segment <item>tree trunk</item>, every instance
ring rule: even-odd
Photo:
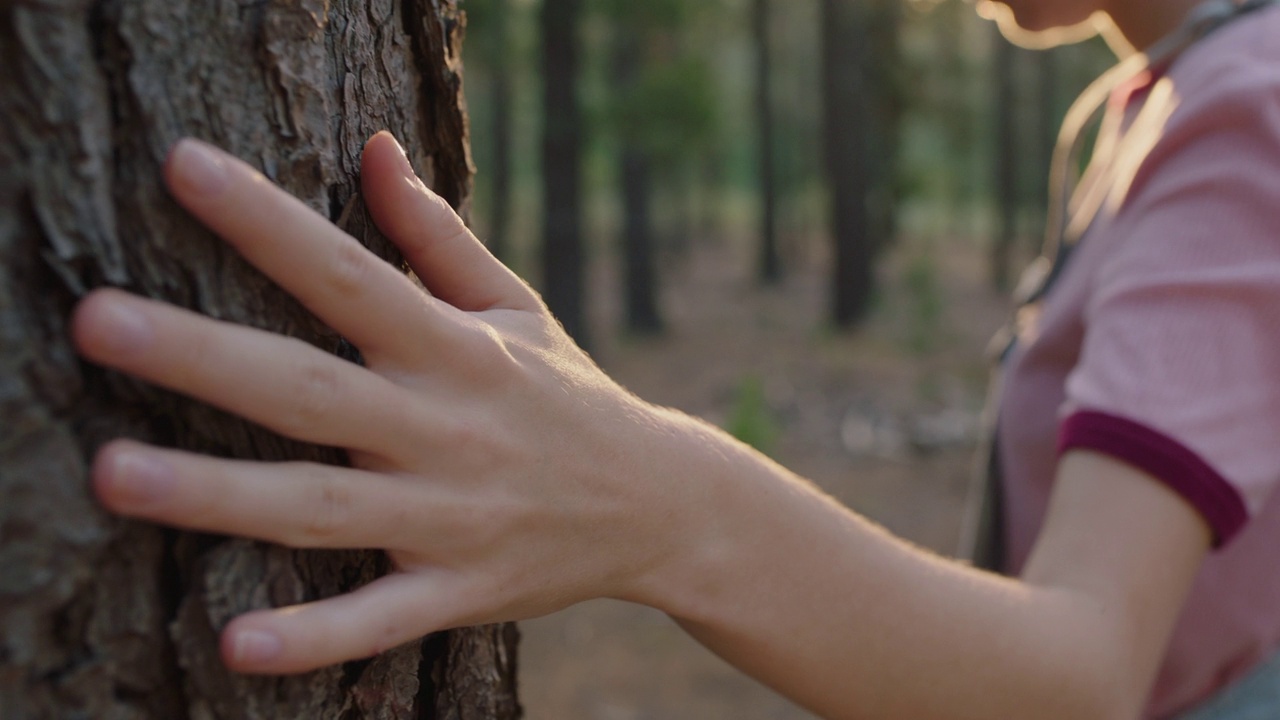
[[[626,297],[626,327],[629,332],[641,335],[655,335],[662,332],[664,325],[659,311],[654,237],[651,212],[652,176],[651,162],[644,150],[630,145],[621,150],[621,181],[624,210],[624,254]]]
[[[900,133],[905,107],[905,92],[902,86],[903,64],[901,54],[900,31],[905,4],[898,0],[863,0],[866,16],[866,46],[873,60],[864,63],[863,70],[867,79],[864,116],[867,124],[865,148],[867,152],[866,171],[868,178],[868,224],[871,240],[873,260],[889,247],[897,233],[897,213],[899,201],[898,164]]]
[[[823,81],[824,87],[824,130],[828,183],[831,197],[832,231],[834,246],[833,303],[833,322],[837,328],[849,328],[862,319],[868,310],[873,288],[873,240],[869,232],[868,201],[868,163],[865,142],[867,131],[866,102],[865,27],[860,0],[822,0]]]
[[[577,88],[580,50],[578,27],[581,15],[581,0],[543,0],[541,15],[541,35],[543,59],[543,150],[542,154],[543,198],[543,293],[548,306],[576,342],[585,347],[589,346],[588,328],[585,314],[586,260],[581,224],[581,151],[583,126],[581,105]]]
[[[618,167],[623,213],[623,259],[625,326],[627,331],[639,335],[655,335],[662,332],[664,325],[660,314],[653,210],[653,162],[642,132],[628,123],[621,131],[619,138]],[[615,86],[622,97],[629,98],[639,91],[644,67],[644,51],[648,33],[646,28],[620,24],[615,28],[613,65]]]
[[[367,219],[356,179],[362,142],[384,127],[402,137],[414,164],[449,202],[465,210],[471,179],[459,62],[462,18],[453,0],[51,0],[0,4],[0,379],[0,712],[6,720],[54,718],[238,720],[296,718],[514,718],[514,627],[500,626],[438,634],[379,656],[295,678],[254,678],[231,674],[218,659],[216,633],[232,616],[251,609],[296,603],[350,590],[387,570],[383,554],[370,552],[301,552],[240,540],[182,533],[110,517],[93,502],[87,488],[87,465],[98,445],[120,436],[221,456],[346,462],[343,453],[286,440],[208,407],[79,362],[67,341],[66,321],[74,302],[92,288],[110,284],[233,321],[288,334],[358,361],[355,351],[183,213],[161,188],[160,167],[168,148],[185,134],[201,137],[238,154],[393,263],[401,260]]]
[[[760,237],[759,278],[765,284],[775,284],[783,277],[777,227],[777,179],[774,143],[774,127],[772,103],[772,52],[770,34],[770,0],[753,0],[752,13],[753,33],[757,50],[755,72],[758,171],[760,199]]]

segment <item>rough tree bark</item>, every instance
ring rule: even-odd
[[[357,191],[358,158],[366,136],[387,127],[405,141],[412,161],[446,199],[464,208],[471,188],[460,73],[461,15],[453,0],[12,0],[0,3],[0,310],[0,714],[7,720],[46,718],[243,720],[261,718],[514,718],[520,713],[514,694],[514,628],[493,627],[440,634],[375,658],[289,679],[248,678],[227,673],[217,657],[216,631],[233,615],[249,609],[300,602],[348,590],[387,570],[381,553],[299,552],[245,541],[185,534],[108,517],[87,492],[87,464],[96,446],[119,435],[202,452],[247,458],[346,461],[341,452],[295,444],[212,409],[81,363],[69,347],[65,323],[75,300],[96,286],[111,285],[296,337],[358,361],[358,354],[181,212],[162,190],[158,172],[167,150],[181,135],[204,137],[246,159],[394,263],[401,262],[368,220]]]

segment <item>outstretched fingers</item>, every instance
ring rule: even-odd
[[[388,356],[401,357],[413,353],[433,326],[428,320],[436,303],[399,271],[381,260],[330,222],[240,160],[205,143],[188,139],[175,144],[164,169],[167,183],[175,198],[204,224],[216,232],[248,260],[336,330],[360,347],[367,357]]]
[[[367,143],[362,160],[362,180],[366,203],[376,224],[401,250],[410,266],[433,294],[461,310],[475,312],[493,309],[536,310],[542,305],[535,292],[516,275],[495,258],[475,237],[445,200],[428,189],[415,174],[401,147],[390,133],[380,132]]]
[[[423,410],[390,381],[302,342],[259,330],[218,321],[159,302],[146,300],[115,290],[100,290],[78,305],[72,321],[72,336],[80,352],[90,360],[193,397],[298,440],[367,452],[385,458],[396,458],[420,444],[426,420]]]
[[[94,490],[105,506],[120,514],[202,532],[240,536],[303,549],[374,548],[410,552],[423,546],[422,527],[430,526],[428,502],[416,486],[385,475],[348,468],[298,462],[273,464],[210,458],[196,454],[156,448],[130,441],[116,441],[104,447],[95,460],[93,475]]]
[[[351,660],[368,658],[438,630],[448,629],[465,623],[460,614],[463,592],[457,575],[447,571],[420,570],[410,573],[398,573],[381,578],[353,592],[326,600],[287,608],[250,613],[233,620],[222,633],[222,652],[224,660],[232,670],[245,673],[279,675],[300,673]]]

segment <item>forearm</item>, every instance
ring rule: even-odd
[[[667,462],[686,460],[699,467],[697,493],[688,508],[712,508],[684,554],[653,577],[641,599],[670,613],[696,638],[740,668],[824,716],[848,718],[1107,718],[1133,699],[1125,697],[1130,678],[1121,677],[1116,635],[1101,607],[1079,594],[989,575],[916,549],[842,508],[774,464],[704,429],[688,433],[688,451],[671,453]]]

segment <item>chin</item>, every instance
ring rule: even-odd
[[[1053,17],[1045,11],[1046,3],[1042,0],[1009,0],[1005,2],[984,0],[978,4],[977,11],[981,17],[995,21],[1003,35],[1014,44],[1031,49],[1043,49],[1084,41],[1097,35],[1101,26],[1099,13],[1059,17]]]

